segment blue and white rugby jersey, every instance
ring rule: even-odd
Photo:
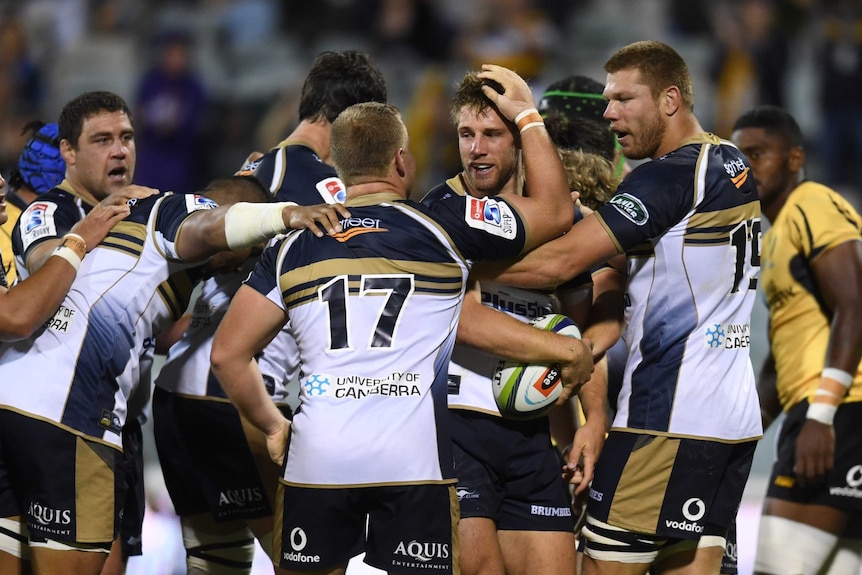
[[[760,261],[760,202],[748,164],[736,146],[705,133],[665,156],[637,167],[621,184],[615,196],[596,213],[620,249],[627,253],[628,269],[624,338],[628,355],[613,428],[727,441],[748,440],[762,436],[760,411],[749,354],[751,313],[755,298]]]
[[[77,193],[68,180],[64,179],[59,185],[38,197],[23,211],[13,230],[12,241],[19,278],[24,279],[30,275],[24,263],[27,254],[35,247],[45,241],[59,238],[69,231],[75,223],[84,218],[94,205]]]
[[[300,409],[294,417],[283,478],[295,485],[373,485],[454,481],[446,399],[448,364],[471,260],[514,257],[522,251],[526,235],[520,216],[503,200],[454,197],[427,207],[386,192],[348,202],[352,217],[342,221],[343,233],[319,238],[308,232],[292,233],[265,252],[247,283],[284,311],[301,354]]]
[[[277,201],[290,201],[303,205],[313,205],[323,203],[343,203],[346,198],[346,188],[333,167],[324,163],[311,149],[301,142],[285,140],[251,165],[253,174],[267,186]]]
[[[174,243],[184,220],[195,211],[214,208],[216,203],[201,196],[163,194],[135,201],[130,215],[112,229],[104,241],[87,255],[64,302],[42,329],[29,339],[0,347],[0,407],[49,421],[92,438],[121,447],[120,431],[127,414],[127,402],[139,380],[139,360],[157,329],[180,316],[188,304],[196,278],[189,272],[202,264],[182,262],[177,256]]]
[[[206,397],[229,401],[221,385],[211,372],[210,357],[214,335],[229,306],[233,296],[254,268],[257,260],[252,258],[246,262],[239,272],[230,274],[219,274],[204,281],[199,297],[194,302],[188,327],[182,338],[172,346],[155,382],[156,386],[170,392],[192,397]],[[293,338],[284,330],[265,348],[258,361],[268,392],[276,403],[287,403],[287,386],[298,374],[298,350]]]
[[[501,417],[493,393],[492,383],[495,370],[501,358],[468,345],[455,343],[449,367],[448,402],[449,408],[476,411]],[[532,290],[519,288],[495,282],[483,281],[480,285],[482,303],[518,319],[527,322],[555,311],[556,302],[553,291]],[[467,195],[466,187],[459,174],[434,188],[423,198],[422,203],[428,205],[449,197]],[[592,282],[588,274],[582,274],[564,286],[570,287]]]

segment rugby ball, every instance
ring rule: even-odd
[[[559,365],[528,364],[506,360],[499,360],[492,382],[494,396],[499,410],[505,418],[525,420],[536,418],[545,414],[554,406],[562,391]],[[573,320],[561,314],[547,314],[530,322],[534,327],[572,337],[581,338],[581,332]]]

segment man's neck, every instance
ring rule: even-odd
[[[100,202],[102,198],[98,198],[73,178],[67,178],[68,184],[70,185],[76,194],[89,204],[96,205]],[[102,197],[107,197],[107,193],[106,195]]]
[[[312,122],[304,119],[284,141],[291,142],[302,143],[308,147],[325,163],[331,165],[330,150],[330,139],[331,125],[327,120],[323,119]]]

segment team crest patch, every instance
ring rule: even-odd
[[[212,200],[203,196],[196,194],[189,194],[185,196],[187,211],[190,212],[201,210],[205,210],[217,208],[218,204]]]
[[[120,435],[122,430],[122,426],[120,422],[120,418],[112,411],[108,409],[103,409],[98,423],[99,427]]]
[[[329,204],[340,203],[344,203],[346,200],[346,187],[340,178],[336,177],[332,177],[321,180],[316,184],[316,188],[323,198],[325,202]]]
[[[492,235],[511,240],[517,236],[516,221],[510,206],[504,202],[486,197],[480,199],[469,197],[466,202],[465,219],[468,225],[473,228],[482,230]]]
[[[607,203],[612,205],[628,219],[637,225],[642,226],[647,222],[649,217],[647,209],[639,199],[627,193],[621,193],[612,197]]]
[[[54,218],[54,214],[57,208],[57,203],[37,201],[28,206],[20,217],[20,228],[23,246],[25,250],[34,242],[42,238],[49,237],[53,237],[57,235],[57,230]]]

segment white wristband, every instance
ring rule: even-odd
[[[520,120],[526,116],[533,113],[539,114],[537,108],[528,108],[519,113],[514,119],[513,123],[517,125]]]
[[[225,215],[225,235],[227,243],[231,250],[237,250],[247,248],[263,242],[281,233],[285,232],[288,228],[284,223],[282,212],[285,207],[298,206],[292,202],[268,203],[256,203],[240,202],[233,205]]]
[[[806,419],[812,419],[829,426],[833,425],[834,418],[837,411],[837,406],[825,403],[818,403],[809,403],[809,405],[806,413]]]
[[[821,371],[821,377],[824,378],[833,380],[839,383],[846,388],[849,388],[853,384],[854,375],[838,368],[826,367]]]
[[[815,391],[814,396],[824,396],[829,397],[840,400],[843,399],[843,395],[840,395],[836,393],[826,389],[819,388]]]
[[[520,133],[523,133],[529,129],[536,127],[541,127],[545,126],[544,122],[531,122],[520,128]]]
[[[52,252],[51,256],[57,256],[67,261],[71,265],[72,265],[77,272],[82,262],[82,260],[74,250],[65,246],[59,246]]]

